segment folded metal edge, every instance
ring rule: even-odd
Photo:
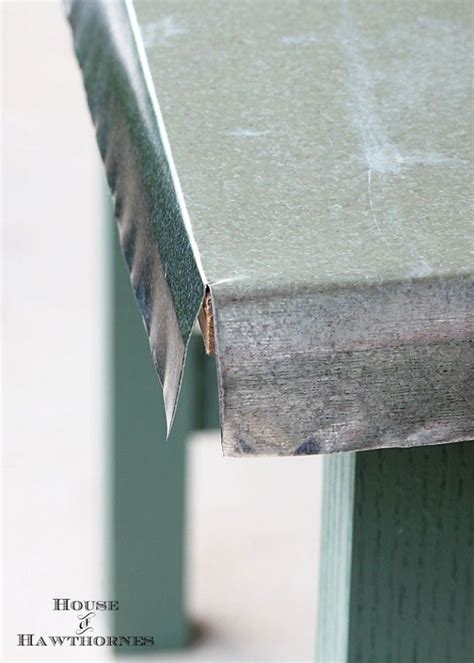
[[[205,278],[160,110],[151,78],[133,5],[130,0],[84,2],[80,0],[67,0],[64,5],[72,28],[75,52],[82,71],[89,106],[114,203],[121,244],[136,298],[149,339],[153,360],[162,385],[168,432],[172,426],[180,389],[188,341],[203,302],[205,291]]]
[[[223,452],[225,456],[297,456],[394,447],[412,447],[474,439],[474,327],[472,315],[474,279],[468,275],[448,278],[426,279],[314,292],[259,294],[243,299],[231,297],[217,286],[212,287],[212,299],[219,384]]]

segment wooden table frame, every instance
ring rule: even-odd
[[[391,449],[330,455],[325,459],[321,551],[319,615],[316,662],[341,663],[375,661],[382,663],[469,663],[474,657],[474,443],[462,443],[406,449]],[[107,219],[111,250],[110,271],[111,292],[110,361],[112,391],[110,396],[113,469],[113,519],[111,557],[111,586],[123,609],[115,614],[115,632],[155,633],[157,650],[182,647],[192,642],[192,629],[186,613],[184,594],[184,556],[186,441],[191,431],[219,426],[213,359],[205,356],[203,340],[197,335],[192,338],[179,408],[170,441],[165,442],[165,415],[143,325],[137,309],[114,227],[115,223],[109,205]]]

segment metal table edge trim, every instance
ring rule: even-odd
[[[65,0],[64,4],[73,34],[75,52],[81,68],[90,111],[96,129],[97,139],[112,196],[121,244],[139,309],[147,332],[154,363],[163,389],[168,435],[171,429],[177,405],[189,339],[203,302],[206,281],[198,249],[196,244],[144,50],[134,9],[130,0],[85,2],[78,0]]]

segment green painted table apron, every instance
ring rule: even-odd
[[[216,364],[222,446],[225,456],[328,454],[325,471],[323,540],[317,656],[319,661],[473,661],[473,444],[474,431],[473,360],[473,94],[471,85],[473,14],[471,2],[325,1],[301,4],[286,0],[226,3],[160,0],[74,1],[65,3],[112,197],[125,261],[114,268],[114,425],[117,463],[116,510],[129,512],[115,534],[136,547],[117,562],[143,578],[145,565],[153,558],[166,578],[166,599],[157,583],[149,581],[144,613],[171,625],[157,646],[179,645],[187,637],[181,595],[182,547],[184,454],[182,442],[203,406],[202,374],[210,372],[192,332],[204,301]],[[140,369],[133,355],[141,340],[130,300],[125,320],[125,264],[128,270],[162,388],[168,432],[173,427],[185,360],[202,367],[185,378],[173,435],[182,441],[173,445],[158,444],[160,459],[155,465],[148,440],[159,437],[156,391],[145,354]],[[149,548],[140,533],[123,525],[140,503],[150,509]],[[141,461],[148,466],[134,503],[132,467]],[[160,503],[158,516],[149,506]]]

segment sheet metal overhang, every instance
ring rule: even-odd
[[[136,298],[149,339],[153,358],[163,389],[168,431],[171,427],[177,403],[188,340],[201,307],[204,294],[204,280],[197,253],[192,246],[192,236],[187,219],[187,212],[180,188],[163,122],[144,54],[133,8],[125,2],[78,2],[67,3],[69,19],[73,30],[75,49],[83,74],[90,110],[114,203],[121,243]]]
[[[294,455],[451,442],[474,437],[472,278],[472,119],[472,96],[465,58],[469,58],[470,3],[318,3],[297,7],[288,1],[228,3],[217,7],[212,2],[72,1],[66,5],[115,208],[121,242],[163,390],[168,423],[171,427],[178,396],[187,343],[206,292],[210,293],[218,374],[224,454]]]

